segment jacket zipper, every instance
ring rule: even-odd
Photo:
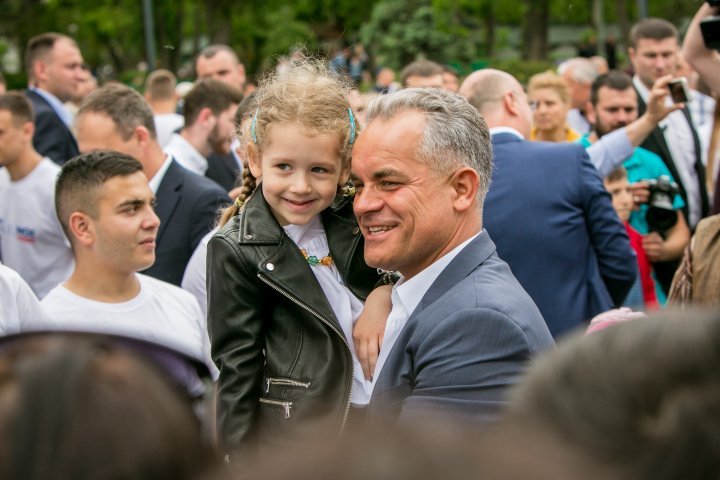
[[[310,384],[309,382],[304,382],[291,379],[284,378],[280,378],[266,377],[266,393],[269,393],[270,387],[272,385],[284,386],[301,387],[307,389],[309,388]]]
[[[266,404],[283,407],[285,412],[285,419],[290,419],[290,411],[294,402],[286,401],[280,401],[269,399],[264,398],[260,398],[259,401]]]
[[[351,350],[347,340],[343,334],[330,322],[311,308],[295,298],[281,288],[269,279],[258,273],[257,277],[264,283],[275,290],[290,301],[302,308],[317,318],[337,334],[343,342],[347,348],[346,350],[351,367],[353,366],[353,362]],[[348,384],[348,394],[345,399],[345,407],[343,417],[340,428],[340,432],[343,431],[347,420],[350,408],[350,400],[352,395],[353,385],[353,374],[351,373]],[[289,417],[289,406],[286,411]]]

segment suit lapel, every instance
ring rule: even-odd
[[[157,195],[156,213],[161,222],[158,233],[157,243],[161,242],[162,238],[170,219],[180,200],[184,181],[181,168],[173,159],[171,162],[158,188]]]
[[[412,314],[409,320],[417,315],[441,297],[448,291],[472,273],[477,267],[483,263],[495,252],[496,248],[487,231],[483,231],[479,236],[474,239],[460,252],[440,274],[430,287],[424,296],[416,309]]]
[[[709,212],[709,203],[706,188],[705,189],[706,181],[705,168],[702,162],[702,149],[699,137],[693,123],[688,107],[686,105],[682,110],[682,111],[690,127],[693,138],[695,153],[695,159],[694,168],[698,177],[698,182],[700,187],[701,205],[701,217],[705,217]]]

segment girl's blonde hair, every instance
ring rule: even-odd
[[[262,80],[258,89],[255,93],[255,109],[251,117],[247,117],[237,128],[237,134],[241,140],[241,144],[255,149],[260,157],[267,146],[269,132],[274,124],[290,122],[300,122],[310,135],[323,134],[337,134],[339,141],[339,156],[343,171],[349,170],[352,148],[359,126],[351,113],[348,97],[350,85],[330,70],[325,61],[303,58],[285,65]],[[235,203],[224,211],[220,220],[221,226],[239,213],[241,207],[257,188],[256,180],[251,173],[246,159],[244,163],[243,176],[243,187]]]

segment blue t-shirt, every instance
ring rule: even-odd
[[[664,175],[670,178],[671,181],[675,181],[668,169],[659,156],[652,152],[641,147],[636,147],[632,155],[622,164],[627,171],[628,183],[634,183],[643,180],[657,179]],[[629,221],[630,225],[641,234],[646,235],[649,231],[646,219],[646,213],[649,208],[647,204],[640,205],[640,211],[632,211]],[[686,205],[679,194],[676,194],[673,200],[673,207],[677,210],[681,209]],[[587,134],[577,141],[586,148],[591,145]]]

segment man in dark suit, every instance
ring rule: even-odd
[[[72,116],[65,108],[63,104],[76,96],[85,77],[82,57],[76,43],[69,37],[55,33],[44,33],[30,39],[25,54],[25,62],[28,71],[29,89],[24,93],[33,105],[36,127],[33,142],[35,149],[42,155],[50,158],[60,165],[79,153],[76,141],[70,129],[73,121]]]
[[[357,191],[353,205],[365,242],[365,260],[372,267],[398,271],[402,276],[392,289],[392,305],[373,382],[369,410],[371,418],[407,417],[429,410],[481,420],[494,416],[501,405],[507,388],[518,379],[528,361],[541,351],[552,346],[552,338],[536,306],[495,251],[495,247],[482,223],[483,202],[490,179],[492,156],[487,127],[478,112],[462,97],[440,89],[408,89],[378,98],[368,110],[366,127],[353,148],[352,173]]]
[[[640,146],[657,154],[664,162],[679,185],[680,193],[686,205],[684,213],[692,230],[700,219],[708,215],[709,206],[700,141],[690,116],[689,111],[686,107],[671,113],[658,125]],[[631,32],[631,47],[627,50],[635,72],[633,83],[638,93],[639,111],[641,115],[645,112],[650,89],[655,81],[663,76],[675,73],[677,67],[678,41],[678,32],[674,25],[665,20],[654,18],[646,18],[634,25]]]
[[[460,91],[483,116],[491,129],[495,166],[491,185],[485,204],[485,225],[495,238],[500,257],[507,261],[513,272],[538,306],[554,336],[558,336],[598,314],[621,304],[632,285],[637,274],[636,261],[627,235],[612,206],[610,197],[583,147],[579,145],[527,141],[532,123],[532,111],[525,93],[515,78],[504,72],[486,69],[471,74],[464,82]]]
[[[99,149],[110,149],[133,156],[141,162],[151,188],[157,197],[156,212],[161,222],[157,237],[156,262],[143,273],[180,286],[185,268],[195,248],[204,235],[212,229],[215,223],[219,208],[230,203],[230,199],[218,185],[206,178],[186,170],[170,157],[164,154],[156,138],[153,115],[149,106],[136,91],[121,85],[108,85],[92,93],[84,102],[78,113],[76,124],[80,149],[84,152]]]

